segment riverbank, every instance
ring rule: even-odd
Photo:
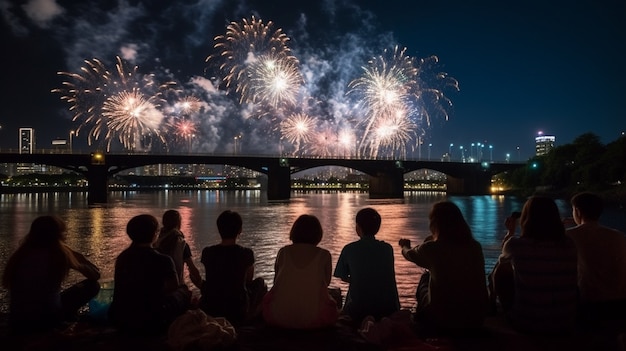
[[[547,196],[556,199],[563,199],[568,200],[578,192],[565,190],[556,190],[548,188],[542,188],[538,189],[512,189],[502,193],[504,195],[517,196],[515,197],[526,198],[535,195]],[[626,207],[626,185],[619,185],[610,189],[596,192],[598,194],[604,199],[606,205],[618,206],[622,208]]]
[[[509,327],[501,314],[488,318],[483,329],[460,335],[434,336],[420,336],[417,329],[413,337],[402,334],[393,334],[381,344],[366,339],[352,326],[340,321],[332,328],[308,331],[297,331],[273,328],[262,324],[237,329],[236,343],[216,350],[233,351],[319,351],[475,351],[546,351],[557,350],[580,351],[596,350],[603,351],[625,351],[624,327],[612,328],[600,327],[593,329],[581,329],[566,335],[552,336],[529,335],[517,332]],[[14,337],[7,334],[6,315],[0,315],[0,342],[4,350],[19,351],[43,351],[53,350],[76,351],[117,351],[128,350],[177,351],[169,345],[167,336],[142,337],[124,335],[109,327],[85,324],[78,324],[61,332],[51,333],[25,337]],[[184,351],[200,350],[195,347]]]

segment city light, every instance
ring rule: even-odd
[[[69,150],[71,154],[73,151],[73,138],[75,134],[75,132],[74,130],[70,130],[69,135]]]

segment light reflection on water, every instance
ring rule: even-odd
[[[109,205],[88,207],[85,193],[9,194],[0,194],[0,270],[3,271],[7,258],[15,249],[34,218],[44,214],[56,214],[65,220],[68,225],[67,241],[71,247],[85,254],[102,269],[103,280],[112,280],[115,257],[131,243],[125,233],[125,226],[129,219],[138,214],[149,213],[160,219],[163,212],[168,209],[179,210],[183,218],[182,230],[186,237],[197,265],[202,270],[199,260],[202,248],[219,242],[215,221],[219,213],[227,209],[239,212],[243,218],[243,232],[239,243],[253,249],[256,256],[255,272],[271,286],[274,272],[273,266],[276,253],[283,246],[289,244],[288,233],[293,222],[301,214],[313,214],[319,218],[325,232],[320,246],[331,251],[334,266],[343,246],[357,239],[355,231],[354,218],[359,209],[369,206],[379,211],[384,221],[377,237],[394,245],[396,275],[402,306],[409,309],[414,303],[414,292],[421,269],[402,258],[397,243],[400,238],[407,238],[417,244],[428,234],[428,213],[433,203],[447,198],[458,205],[471,227],[475,237],[482,244],[485,255],[487,272],[492,268],[500,251],[500,243],[504,234],[503,223],[509,212],[521,210],[523,199],[503,196],[446,197],[444,193],[426,192],[406,192],[404,201],[369,200],[367,193],[293,193],[290,202],[268,202],[264,193],[257,191],[163,191],[158,192],[111,192]],[[6,292],[3,288],[0,292],[0,311],[7,311]],[[558,201],[563,216],[570,216],[571,211],[565,201]],[[345,294],[347,285],[334,277],[331,285],[341,287]],[[69,281],[76,281],[79,277],[71,274]],[[617,215],[623,217],[623,209]]]

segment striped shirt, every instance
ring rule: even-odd
[[[576,247],[573,241],[565,236],[563,240],[549,241],[542,241],[521,237],[523,238],[512,238],[505,243],[500,260],[510,260],[514,270],[515,292],[514,302],[509,317],[516,328],[531,332],[550,333],[570,330],[575,324],[576,320],[578,294],[577,281],[577,254]]]

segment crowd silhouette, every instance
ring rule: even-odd
[[[318,218],[309,214],[298,216],[288,233],[291,244],[282,247],[276,254],[272,287],[254,273],[255,255],[252,249],[239,245],[238,240],[242,234],[243,220],[239,213],[226,210],[215,219],[221,242],[205,247],[201,253],[202,270],[197,267],[181,230],[181,215],[175,210],[164,211],[161,224],[153,215],[141,214],[129,220],[125,230],[132,243],[116,257],[113,296],[108,312],[108,324],[121,332],[136,335],[168,335],[173,338],[183,334],[189,339],[189,329],[199,330],[195,337],[215,341],[214,330],[220,330],[232,342],[237,328],[261,325],[282,329],[313,330],[332,328],[339,323],[354,329],[368,340],[384,345],[391,337],[450,335],[479,331],[489,316],[501,313],[512,328],[524,333],[550,335],[573,332],[578,328],[613,325],[626,319],[626,235],[600,224],[602,197],[586,192],[571,197],[572,219],[563,220],[553,199],[540,196],[528,197],[520,214],[506,218],[502,252],[493,270],[486,275],[483,251],[458,207],[451,200],[435,203],[429,213],[430,233],[422,243],[413,246],[409,239],[400,239],[398,245],[403,257],[421,267],[421,275],[416,277],[416,306],[409,310],[401,310],[395,276],[393,246],[376,238],[383,220],[375,209],[368,207],[359,210],[354,219],[355,240],[343,247],[333,271],[331,253],[319,245],[323,236],[323,226]],[[34,220],[28,233],[8,261],[1,281],[10,297],[9,326],[12,333],[25,334],[61,329],[80,320],[79,310],[98,294],[100,273],[96,266],[65,243],[65,223],[57,216],[41,216]],[[332,275],[348,283],[345,299],[329,287]],[[60,288],[71,269],[84,275],[84,280],[66,289]],[[196,298],[183,279],[186,266],[191,283],[201,292]]]

